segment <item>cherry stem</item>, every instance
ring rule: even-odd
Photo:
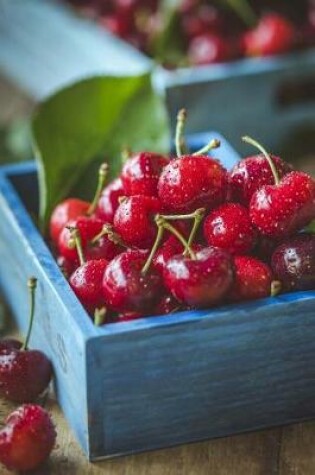
[[[204,147],[197,151],[192,154],[193,156],[204,155],[208,153],[210,151],[214,149],[219,148],[221,144],[220,140],[216,139],[212,139],[209,143],[204,146]]]
[[[124,147],[121,152],[121,156],[123,164],[127,162],[131,157],[132,156],[132,152],[130,148],[128,147]]]
[[[271,294],[270,292],[271,297],[275,297],[276,296],[281,292],[282,286],[281,282],[276,280],[273,280],[271,284]]]
[[[103,163],[100,167],[99,169],[98,176],[98,182],[94,197],[92,202],[88,209],[88,210],[86,214],[90,217],[94,212],[96,208],[101,194],[105,185],[106,180],[108,173],[108,168],[109,168],[107,163]]]
[[[276,185],[278,185],[280,181],[278,173],[274,163],[270,155],[266,150],[260,143],[248,136],[241,137],[244,142],[252,145],[258,149],[264,156],[268,162],[269,165],[271,169],[274,179]]]
[[[35,310],[35,295],[37,284],[37,279],[34,277],[32,277],[28,279],[27,285],[29,290],[30,298],[30,313],[29,324],[27,334],[24,342],[21,348],[22,351],[28,349],[28,346],[32,330],[34,318]]]
[[[124,243],[119,235],[114,231],[112,225],[109,223],[105,223],[101,231],[91,240],[91,244],[93,245],[97,243],[102,237],[107,236],[109,240],[113,242],[113,243],[121,246],[125,248],[129,247]]]
[[[188,244],[186,240],[178,230],[172,225],[161,217],[159,218],[161,218],[159,222],[163,227],[165,229],[172,233],[181,243],[185,249],[185,253],[187,251],[192,260],[196,260],[196,256],[195,254]]]
[[[143,267],[141,272],[145,275],[148,271],[149,269],[155,254],[159,246],[164,234],[164,229],[163,224],[160,223],[160,217],[158,214],[155,219],[158,228],[156,238],[149,255]]]
[[[194,223],[187,242],[188,246],[184,251],[183,255],[186,256],[188,252],[188,249],[191,248],[193,242],[195,238],[196,234],[203,219],[205,214],[205,208],[200,208],[195,211],[195,214]]]
[[[94,324],[97,326],[101,326],[105,321],[107,311],[106,307],[101,307],[103,308],[96,308],[94,312]]]
[[[176,220],[195,219],[196,215],[202,213],[204,214],[205,210],[204,208],[200,208],[193,212],[193,213],[181,215],[158,215],[164,220],[169,221]]]
[[[186,150],[186,146],[184,136],[184,129],[187,116],[186,109],[182,109],[178,112],[177,119],[175,137],[175,144],[177,157],[180,157],[185,154]]]
[[[257,16],[255,12],[250,5],[247,0],[224,0],[228,5],[238,16],[249,28],[254,27],[257,23]]]
[[[71,239],[73,240],[79,259],[80,266],[84,265],[86,261],[84,255],[83,250],[81,237],[78,229],[74,226],[68,226],[67,229],[69,229],[71,235]]]

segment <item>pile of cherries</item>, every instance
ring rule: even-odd
[[[41,405],[34,403],[47,389],[52,377],[52,364],[42,351],[28,348],[33,324],[35,309],[35,292],[38,281],[33,277],[28,280],[31,303],[28,333],[24,342],[14,339],[0,339],[0,396],[5,399],[22,405],[9,414],[0,430],[0,462],[10,470],[19,471],[29,471],[37,468],[48,458],[55,445],[56,437],[55,427],[49,414]]]
[[[50,235],[58,260],[73,290],[96,324],[137,319],[144,316],[161,315],[185,309],[212,307],[217,305],[272,296],[282,291],[315,289],[315,236],[302,231],[315,217],[315,180],[306,173],[297,171],[278,157],[268,154],[262,146],[249,137],[243,137],[244,141],[257,147],[261,153],[243,159],[229,172],[215,159],[206,154],[220,145],[218,140],[213,140],[198,152],[188,154],[183,134],[186,112],[182,109],[178,115],[176,134],[176,158],[143,151],[128,157],[123,166],[120,176],[104,187],[107,165],[101,165],[98,187],[92,203],[71,197],[57,205],[50,219]]]
[[[235,2],[228,0],[219,2],[211,0],[184,0],[179,3],[168,33],[165,49],[176,52],[176,56],[165,52],[160,59],[168,66],[172,67],[180,65],[202,65],[233,60],[241,57],[264,56],[281,54],[297,48],[315,46],[315,0],[271,0],[239,0]],[[86,15],[95,19],[99,24],[151,56],[156,56],[156,44],[163,33],[167,20],[162,13],[161,2],[154,0],[68,0]]]

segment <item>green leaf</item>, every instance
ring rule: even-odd
[[[140,76],[118,77],[100,76],[81,81],[58,92],[40,105],[33,119],[32,126],[36,157],[39,165],[40,219],[42,229],[44,229],[53,208],[58,202],[71,193],[75,193],[79,196],[91,198],[96,185],[98,165],[105,160],[110,164],[111,176],[117,175],[121,166],[121,149],[128,145],[134,152],[143,149],[164,152],[168,151],[170,141],[168,120],[165,105],[161,98],[155,94],[152,88],[150,74]]]

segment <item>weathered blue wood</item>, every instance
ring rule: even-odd
[[[227,306],[211,310],[193,311],[123,323],[107,325],[100,328],[94,326],[72,292],[26,210],[36,213],[37,184],[34,163],[1,167],[0,175],[0,284],[23,332],[26,327],[28,300],[25,282],[28,276],[35,275],[40,279],[32,346],[43,349],[52,359],[56,375],[57,397],[68,420],[90,460],[152,449],[307,419],[315,416],[315,370],[312,362],[315,356],[315,291],[294,293],[240,305]],[[239,157],[218,134],[199,134],[188,141],[192,149],[198,149],[213,136],[221,138],[223,147],[214,152],[218,158],[225,157],[225,164],[229,169]]]

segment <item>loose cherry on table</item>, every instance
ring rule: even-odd
[[[39,405],[25,404],[12,412],[6,419],[5,424],[0,431],[0,462],[10,470],[21,472],[34,470],[40,466],[49,456],[55,445],[56,437],[56,433],[54,425],[48,412]]]
[[[18,402],[29,402],[33,401],[47,388],[52,376],[52,366],[49,360],[44,353],[38,350],[32,350],[28,349],[29,340],[31,335],[35,311],[35,292],[37,281],[35,278],[30,278],[28,282],[31,302],[29,326],[26,338],[24,344],[16,340],[2,340],[0,343],[0,395],[11,401]]]
[[[108,171],[108,167],[106,163],[103,163],[99,169],[98,183],[94,198],[92,203],[74,198],[69,198],[58,204],[51,215],[49,227],[50,231],[50,236],[53,242],[57,244],[60,235],[67,223],[76,219],[81,216],[91,216],[94,212],[96,208],[103,188],[105,183]]]
[[[283,290],[287,291],[300,290],[308,290],[315,289],[315,235],[307,234],[301,234],[288,239],[277,247],[273,254],[271,263],[275,276],[282,282]]]
[[[254,246],[256,238],[256,231],[251,222],[248,210],[242,205],[234,203],[226,203],[211,212],[206,218],[204,222],[204,235],[206,240],[210,246],[218,247],[225,250],[233,255],[237,255],[250,253]]]
[[[164,168],[160,176],[158,184],[158,194],[163,207],[169,212],[178,213],[188,213],[193,212],[198,208],[204,207],[207,209],[212,209],[216,206],[224,202],[227,192],[227,172],[218,161],[206,155],[210,150],[219,146],[220,142],[217,140],[213,140],[206,146],[202,149],[192,154],[187,154],[183,155],[185,148],[183,137],[183,131],[186,115],[185,110],[181,110],[178,115],[176,134],[176,147],[178,158],[171,160],[169,164]]]
[[[264,148],[257,142],[249,137],[244,137],[243,140],[257,147],[264,154],[270,165],[274,178],[275,185],[265,185],[252,195],[250,206],[250,216],[253,223],[257,228],[261,234],[276,239],[280,239],[293,234],[304,227],[315,218],[315,181],[306,173],[295,171],[289,173],[280,180],[275,167],[271,158]]]

